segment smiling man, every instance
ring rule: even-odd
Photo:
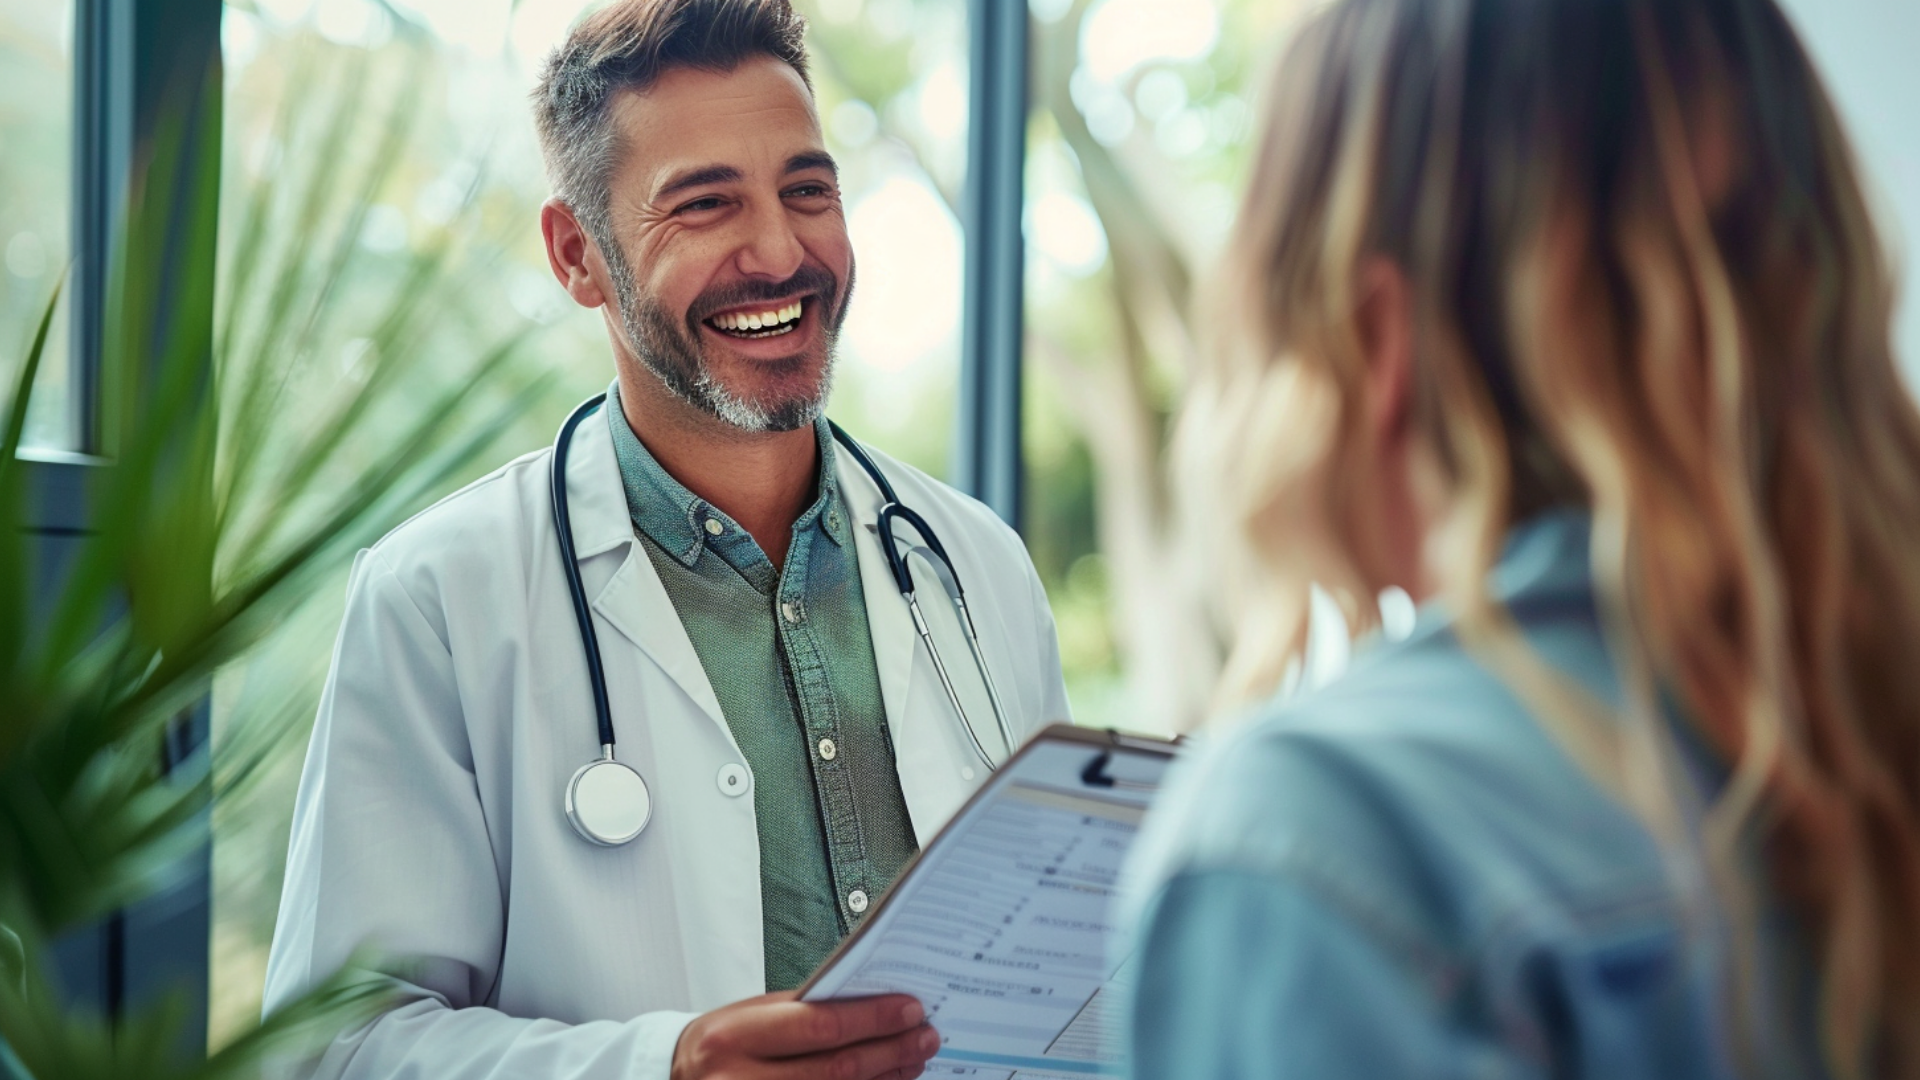
[[[517,460],[408,522],[359,557],[303,779],[266,991],[270,1010],[354,958],[372,955],[398,1001],[375,1021],[337,1037],[306,1070],[314,1076],[686,1080],[705,1077],[917,1076],[939,1041],[912,997],[804,1005],[791,992],[856,927],[922,844],[1029,732],[1068,715],[1051,618],[1020,540],[984,507],[884,455],[841,441],[822,414],[855,275],[835,164],[823,143],[797,17],[783,0],[628,0],[588,18],[548,62],[534,106],[554,193],[540,220],[553,273],[577,304],[602,310],[617,376],[604,405],[566,428],[559,446]],[[638,814],[612,836],[591,826],[584,767],[606,757],[645,786],[620,806]],[[927,612],[910,611],[884,544],[896,543]],[[966,584],[980,663],[947,596],[955,578]],[[586,648],[601,660],[612,738],[603,737]],[[926,556],[943,545],[952,573]]]

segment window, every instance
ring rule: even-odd
[[[858,263],[858,286],[843,333],[832,414],[856,436],[936,476],[947,477],[961,343],[963,238],[957,209],[966,180],[967,80],[965,6],[943,0],[803,0],[798,5],[809,19],[814,78],[829,147],[841,164],[850,235]]]
[[[1025,456],[1028,481],[1027,538],[1052,600],[1078,722],[1098,726],[1169,730],[1189,725],[1204,707],[1218,647],[1197,597],[1179,578],[1184,525],[1162,468],[1169,425],[1187,364],[1201,342],[1192,302],[1230,222],[1258,59],[1291,5],[1202,0],[1034,0],[1033,101],[1026,177],[1027,295]]]
[[[72,2],[42,3],[29,0],[0,0],[0,283],[0,369],[12,376],[69,261],[73,146],[73,40],[75,13]],[[77,443],[69,385],[66,304],[54,319],[24,438],[29,446],[68,449]]]

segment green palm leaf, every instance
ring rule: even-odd
[[[212,801],[245,785],[301,719],[275,704],[232,719],[217,770],[202,761],[168,774],[160,765],[168,727],[205,699],[215,672],[251,650],[349,556],[445,487],[516,422],[544,385],[520,360],[524,334],[508,335],[450,378],[432,379],[420,369],[421,344],[460,286],[459,225],[387,268],[395,283],[370,305],[354,302],[347,287],[363,255],[357,240],[409,134],[405,107],[367,123],[363,72],[349,65],[338,73],[349,90],[336,112],[313,119],[290,107],[282,119],[291,130],[318,130],[310,168],[283,180],[264,180],[238,200],[238,241],[217,278],[218,179],[216,133],[177,125],[157,138],[141,206],[167,209],[134,214],[114,253],[102,365],[112,464],[93,470],[90,525],[50,590],[27,542],[28,470],[17,457],[31,385],[43,360],[57,294],[24,355],[0,429],[0,796],[0,1077],[201,1080],[242,1075],[303,1032],[321,1038],[379,1005],[380,981],[343,974],[200,1063],[176,1060],[182,1002],[156,1002],[118,1019],[68,1014],[45,974],[52,937],[164,887],[184,856],[205,844]],[[325,369],[317,343],[344,324],[363,325],[370,360],[359,381]],[[216,323],[212,289],[225,286]]]

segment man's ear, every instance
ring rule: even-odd
[[[557,279],[576,303],[587,308],[597,308],[607,304],[609,297],[604,285],[604,267],[592,242],[570,208],[558,198],[550,198],[542,205],[540,219],[541,227],[550,266]]]
[[[1375,438],[1388,443],[1405,434],[1411,404],[1413,355],[1412,298],[1405,275],[1395,263],[1385,257],[1372,257],[1362,263],[1358,285],[1359,304],[1355,316],[1367,366],[1366,384],[1367,422]]]

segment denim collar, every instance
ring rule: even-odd
[[[710,547],[752,580],[760,576],[754,564],[767,562],[750,535],[723,511],[695,495],[663,468],[631,429],[620,406],[617,383],[609,391],[606,412],[629,511],[634,527],[684,566],[694,567],[704,547]],[[813,423],[818,447],[817,497],[793,525],[796,540],[816,527],[838,546],[846,543],[849,525],[838,488],[833,439],[824,416]]]
[[[1501,558],[1494,569],[1491,585],[1494,595],[1508,604],[1526,596],[1586,593],[1592,589],[1591,550],[1592,516],[1585,508],[1564,507],[1544,511],[1511,528],[1506,537]]]
[[[1504,539],[1502,553],[1488,578],[1488,592],[1497,602],[1510,607],[1535,604],[1592,603],[1591,513],[1583,508],[1564,507],[1544,511],[1510,528]],[[1438,596],[1420,605],[1414,625],[1407,637],[1397,641],[1383,640],[1377,630],[1354,653],[1353,666],[1378,662],[1381,658],[1419,644],[1439,634],[1450,632],[1457,623],[1457,614]]]

